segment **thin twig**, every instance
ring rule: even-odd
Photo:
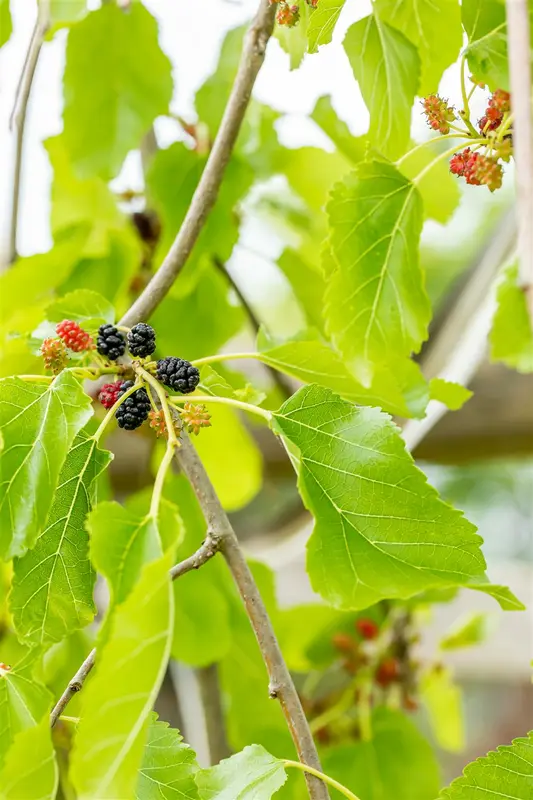
[[[226,279],[232,287],[248,317],[255,334],[259,331],[261,324],[254,310],[251,306],[237,283],[227,269],[223,261],[217,256],[213,256],[212,261],[214,265]],[[293,387],[284,375],[270,366],[265,364],[273,382],[278,388],[284,397],[287,398],[291,396],[293,392]]]
[[[214,663],[205,667],[197,668],[194,672],[200,694],[207,738],[210,764],[215,765],[232,754],[227,741],[224,716],[221,699],[218,665]]]
[[[515,176],[517,199],[518,244],[519,262],[519,281],[526,294],[530,317],[533,324],[533,135],[531,93],[530,26],[528,4],[527,0],[506,0],[509,62],[512,110],[514,114],[513,131],[513,148],[516,165]]]
[[[275,5],[266,0],[260,0],[259,9],[246,35],[245,42],[237,74],[214,144],[182,225],[171,247],[160,268],[122,319],[120,324],[133,324],[141,320],[147,320],[168,292],[185,263],[195,244],[202,228],[216,201],[221,183],[250,100],[254,82],[264,59],[267,43],[273,29]]]
[[[74,695],[81,690],[86,679],[95,664],[96,654],[96,649],[93,649],[89,654],[74,676],[68,684],[65,690],[53,709],[50,715],[50,725],[53,727]]]
[[[23,66],[17,90],[9,126],[16,129],[12,200],[10,212],[8,264],[12,264],[17,259],[17,239],[20,197],[24,134],[28,105],[37,65],[45,35],[49,25],[49,13],[48,4],[46,1],[39,4],[38,16],[33,30]]]
[[[220,540],[212,534],[208,534],[207,538],[194,554],[190,556],[174,566],[170,571],[170,575],[173,580],[190,571],[198,569],[209,560],[216,555],[220,548]]]

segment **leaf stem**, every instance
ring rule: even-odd
[[[138,363],[134,361],[133,368],[136,373],[153,388],[157,395],[163,411],[168,434],[168,440],[174,449],[180,446],[178,438],[176,434],[174,422],[169,406],[169,399],[159,381]]]
[[[395,162],[395,166],[399,167],[403,161],[419,150],[430,145],[435,144],[443,140],[464,138],[470,140],[471,136],[467,134],[460,134],[450,133],[452,134],[447,134],[437,137],[433,137],[423,142],[418,144],[406,153],[399,159]]]
[[[126,399],[140,387],[140,382],[136,382],[133,386],[128,389],[115,403],[107,412],[99,427],[92,438],[98,443],[106,428],[113,418],[117,410]]]
[[[337,703],[324,711],[324,712],[313,719],[310,723],[310,729],[313,734],[330,723],[336,720],[347,712],[353,704],[354,687],[358,684],[358,680],[351,682],[347,688],[345,689]]]
[[[253,405],[236,399],[209,395],[193,395],[178,397],[172,396],[169,400],[171,403],[178,404],[189,402],[192,400],[199,403],[216,403],[229,405],[244,411],[260,416],[268,422],[271,420],[271,412],[258,406]]]
[[[426,166],[416,177],[412,179],[412,183],[416,186],[424,177],[437,163],[455,153],[462,145],[456,146],[441,153]],[[479,138],[481,139],[470,140],[470,145],[485,145],[489,144],[488,140],[484,138]]]
[[[285,768],[294,768],[310,774],[320,779],[331,786],[336,789],[349,800],[359,800],[359,798],[347,788],[331,777],[303,763],[290,760],[284,760],[283,764]]]
[[[174,456],[176,445],[172,443],[169,436],[169,438],[166,449],[157,472],[151,499],[150,509],[149,513],[155,521],[157,519],[162,493],[167,472]]]
[[[221,353],[194,360],[190,363],[195,366],[198,367],[209,364],[214,363],[231,360],[248,359],[261,359],[261,354],[257,352],[241,352],[239,353]]]
[[[28,382],[46,382],[51,383],[55,378],[51,376],[39,375],[24,374],[22,375],[16,375],[17,378],[23,381]]]

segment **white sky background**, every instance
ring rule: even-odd
[[[290,73],[287,56],[276,41],[272,41],[255,89],[255,97],[289,116],[279,122],[278,131],[284,145],[295,147],[308,144],[329,147],[327,139],[313,122],[305,118],[321,95],[331,93],[334,107],[356,135],[367,131],[369,116],[342,46],[343,35],[351,23],[370,12],[370,0],[347,0],[332,43],[313,56],[307,55],[301,68]],[[171,111],[192,118],[194,92],[216,66],[221,42],[227,30],[247,20],[256,8],[257,0],[145,0],[145,4],[159,20],[161,45],[174,65],[175,91]],[[33,87],[26,128],[19,236],[19,249],[22,256],[48,250],[52,244],[49,227],[51,169],[41,141],[61,131],[62,87],[66,33],[62,31],[43,47]],[[0,209],[3,243],[11,190],[13,140],[8,125],[16,85],[36,15],[36,0],[11,0],[14,28],[12,39],[0,52],[0,145],[5,169],[0,170]],[[490,194],[473,187],[476,194],[466,191],[462,210],[446,228],[431,222],[424,233],[443,245],[467,234],[473,217],[481,213],[490,199]],[[252,255],[246,252],[247,273],[254,275],[248,289],[258,300],[262,297],[267,284],[271,291],[276,278],[259,258],[250,271]],[[251,220],[243,238],[260,244],[266,255],[277,257],[282,243],[271,236],[265,238]],[[453,102],[459,102],[459,75],[456,64],[445,73],[440,91]],[[130,156],[121,175],[120,186],[139,186],[141,180],[137,158]],[[161,144],[166,146],[178,137],[178,126],[171,121],[159,120],[156,127]],[[419,141],[428,137],[428,129],[417,105],[413,112],[413,137]],[[231,267],[241,272],[239,265],[244,253],[236,252]],[[480,96],[478,116],[482,114],[484,102]],[[99,7],[98,0],[90,0],[89,7]]]

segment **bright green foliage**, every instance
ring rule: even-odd
[[[450,752],[460,752],[464,749],[465,737],[462,704],[462,695],[460,687],[455,683],[449,670],[440,665],[425,673],[422,677],[420,683],[420,693],[431,724],[433,734],[439,746]]]
[[[33,545],[48,516],[62,465],[76,435],[91,416],[90,400],[72,374],[64,371],[50,384],[34,384],[15,378],[7,378],[0,381],[0,428],[4,445],[0,458],[0,473],[2,477],[2,491],[0,501],[0,554],[7,560],[14,556],[20,556]]]
[[[22,732],[35,727],[48,712],[51,702],[51,695],[43,685],[34,681],[32,673],[35,659],[28,657],[5,674],[0,675],[0,766],[13,744]]]
[[[10,0],[0,0],[0,48],[10,39],[12,31],[12,22],[10,10]]]
[[[459,384],[438,378],[433,378],[430,382],[430,393],[431,399],[440,401],[452,410],[458,410],[473,396],[473,392]]]
[[[352,135],[346,123],[339,118],[333,108],[330,97],[326,96],[322,96],[317,101],[311,117],[328,136],[341,152],[354,164],[364,159],[367,141],[366,137],[356,137]]]
[[[334,187],[328,207],[331,230],[331,248],[336,266],[328,285],[325,311],[327,326],[334,342],[363,384],[370,385],[376,365],[385,364],[399,372],[405,359],[419,348],[426,335],[430,314],[430,308],[418,260],[418,246],[422,223],[422,202],[415,185],[408,180],[392,165],[378,161],[360,164],[345,180]]]
[[[533,796],[533,733],[530,732],[526,737],[515,739],[511,745],[502,746],[471,763],[465,768],[463,776],[452,782],[450,786],[443,790],[439,796],[441,800],[483,800],[489,797],[493,800],[507,800],[511,797],[515,800],[530,800]]]
[[[286,777],[283,763],[269,754],[264,748],[258,745],[252,745],[247,747],[241,752],[209,769],[199,771],[196,776],[196,780],[201,800],[255,800],[269,800],[278,789],[285,783]]]
[[[383,21],[374,13],[356,23],[348,30],[344,42],[344,46],[370,115],[369,137],[374,145],[387,157],[396,158],[406,150],[409,139],[411,109],[418,89],[420,70],[420,60],[416,48],[403,34]]]
[[[90,329],[96,328],[105,322],[113,322],[115,318],[115,310],[112,304],[100,294],[91,290],[79,289],[60,298],[49,305],[46,310],[46,316],[49,321],[58,323],[65,319],[70,319],[77,322],[83,327]]]
[[[461,5],[463,25],[468,36],[469,42],[466,52],[469,68],[474,78],[478,81],[488,84],[489,88],[493,91],[499,88],[509,90],[509,84],[507,54],[507,39],[505,3],[500,0],[464,0]]]
[[[274,428],[298,448],[299,487],[305,503],[315,516],[315,529],[308,545],[308,569],[313,587],[331,604],[344,608],[362,608],[385,598],[406,598],[432,587],[466,583],[470,578],[483,575],[484,561],[475,527],[457,511],[443,502],[407,453],[398,431],[388,416],[373,408],[357,408],[323,387],[311,386],[301,389],[274,414]]]
[[[154,714],[149,726],[139,778],[133,800],[199,800],[198,790],[195,781],[195,776],[198,770],[195,753],[190,746],[184,743],[179,731],[169,727],[168,723],[158,720]]]
[[[489,621],[485,613],[477,612],[471,612],[464,617],[458,620],[447,634],[441,639],[440,644],[441,649],[446,650],[451,650],[460,648],[469,647],[482,642],[487,638],[489,625]]]
[[[344,5],[344,0],[321,0],[315,10],[311,15],[309,22],[307,31],[308,41],[308,48],[310,53],[317,52],[319,46],[331,42],[332,34],[340,14]]]
[[[446,160],[438,159],[439,154],[428,145],[409,153],[403,158],[398,166],[399,171],[408,178],[413,180],[423,173],[417,181],[417,187],[423,202],[424,216],[428,219],[433,219],[443,224],[449,221],[459,205],[460,197],[460,190],[458,180],[449,172],[449,164]]]
[[[247,402],[251,404],[260,405],[266,397],[265,393],[256,389],[250,384],[246,384],[242,387],[234,387],[222,376],[218,373],[208,364],[201,367],[201,380],[198,390],[203,394],[208,394],[213,396],[233,398]]]
[[[82,19],[87,14],[87,4],[86,0],[49,0],[50,30],[47,37],[52,38],[53,34],[59,29],[63,27],[68,27],[72,24]]]
[[[439,769],[430,745],[422,736],[414,724],[403,714],[383,707],[375,710],[372,716],[372,739],[332,748],[326,751],[322,760],[323,770],[349,788],[362,800],[434,800],[439,789]]]
[[[289,64],[290,70],[297,69],[301,64],[308,47],[308,28],[314,12],[305,2],[299,4],[299,22],[295,27],[291,27],[283,25],[275,25],[274,34],[282,48],[289,56]]]
[[[461,14],[458,0],[408,0],[402,3],[395,0],[379,0],[376,4],[380,19],[401,31],[417,48],[420,56],[421,66],[420,86],[417,93],[422,97],[437,92],[441,76],[445,69],[457,59],[462,42]]]
[[[98,448],[95,440],[80,432],[67,456],[59,478],[59,483],[46,525],[38,537],[34,548],[15,561],[10,605],[18,635],[34,644],[45,644],[60,640],[69,633],[89,623],[96,612],[92,596],[94,576],[88,556],[88,543],[85,520],[95,493],[95,481],[111,460],[111,454]]]
[[[484,582],[478,583],[476,582],[467,584],[469,589],[480,591],[495,598],[503,610],[512,611],[516,611],[525,610],[526,606],[511,592],[509,588],[505,586],[488,583],[485,575]]]
[[[95,676],[85,688],[82,718],[77,731],[71,763],[70,776],[80,800],[87,800],[97,797],[102,800],[133,796],[138,777],[149,720],[149,715],[163,679],[170,651],[173,627],[173,598],[170,578],[168,573],[173,561],[172,547],[164,556],[144,566],[138,581],[125,601],[117,607],[111,622],[108,638],[98,657]]]
[[[58,772],[49,723],[47,714],[42,719],[38,725],[28,728],[19,734],[7,756],[4,766],[0,771],[0,800],[55,800],[58,783]]]
[[[65,142],[77,173],[82,177],[98,175],[109,179],[117,174],[128,151],[138,146],[143,135],[147,133],[155,117],[166,113],[172,94],[171,64],[159,47],[156,21],[140,2],[134,2],[126,12],[114,4],[107,4],[72,27],[68,39],[64,85],[65,91],[64,134]]]
[[[533,330],[527,307],[527,301],[525,293],[518,285],[518,267],[515,263],[506,270],[497,292],[497,309],[494,317],[492,330],[490,334],[491,358],[495,361],[500,361],[522,373],[533,372]]]
[[[289,282],[302,311],[310,325],[321,330],[324,324],[321,308],[317,305],[317,298],[322,297],[326,288],[322,272],[306,261],[294,250],[286,249],[277,261],[278,266]]]

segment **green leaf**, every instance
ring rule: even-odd
[[[386,598],[407,598],[430,588],[449,585],[465,585],[473,576],[483,576],[485,564],[475,527],[460,512],[443,502],[407,452],[398,430],[386,415],[376,409],[355,407],[323,387],[309,386],[301,389],[273,415],[274,429],[298,448],[299,489],[306,505],[315,517],[315,529],[308,543],[308,568],[313,588],[335,607],[361,609]]]
[[[0,429],[5,446],[0,454],[0,473],[2,477],[2,489],[0,501],[0,553],[7,561],[14,556],[22,556],[27,549],[32,547],[48,516],[62,465],[76,435],[89,419],[92,413],[90,399],[70,372],[64,371],[50,384],[32,384],[16,378],[7,378],[0,381]]]
[[[331,246],[336,267],[330,278],[326,296],[325,311],[327,328],[335,344],[342,353],[358,379],[366,386],[370,386],[376,366],[381,364],[394,365],[397,371],[413,351],[417,351],[425,338],[430,317],[430,307],[418,258],[418,250],[422,221],[422,201],[416,186],[408,180],[392,165],[377,161],[359,164],[354,171],[334,187],[328,207],[331,230]]]
[[[441,666],[434,668],[423,674],[420,683],[420,693],[430,720],[432,731],[438,745],[449,752],[458,753],[464,749],[465,739],[462,703],[462,693],[460,687],[455,683],[449,670]]]
[[[11,17],[9,0],[0,0],[0,48],[10,39],[12,32],[12,19]]]
[[[108,179],[118,173],[127,153],[138,146],[157,116],[167,114],[173,88],[170,60],[159,48],[157,22],[141,3],[135,2],[126,11],[113,4],[106,4],[72,26],[68,37],[64,83],[65,90],[64,139],[79,177],[101,176]]]
[[[316,383],[331,389],[347,399],[363,405],[377,406],[393,414],[404,417],[420,417],[424,415],[429,397],[427,387],[418,367],[414,361],[402,381],[381,366],[375,373],[370,387],[366,388],[349,372],[341,356],[327,344],[317,338],[302,339],[294,339],[276,345],[261,332],[258,339],[258,345],[261,349],[260,360],[272,367],[306,383]]]
[[[137,785],[134,796],[135,800],[199,800],[198,790],[195,781],[195,776],[198,771],[195,753],[190,746],[184,743],[179,731],[169,727],[168,723],[158,720],[154,713],[150,723]]]
[[[440,80],[445,69],[456,61],[462,42],[461,13],[458,0],[409,0],[399,3],[394,0],[379,0],[376,4],[380,19],[402,32],[418,50],[421,63],[421,76],[418,94],[423,97],[438,90]]]
[[[433,378],[430,382],[430,396],[432,400],[436,400],[442,403],[452,410],[458,410],[473,396],[473,392],[462,385],[439,378]]]
[[[58,29],[65,27],[69,27],[73,24],[81,20],[87,13],[87,4],[86,0],[49,0],[49,13],[50,27],[46,37],[50,40]]]
[[[469,44],[465,51],[471,73],[476,80],[488,84],[489,88],[493,91],[499,88],[509,90],[506,20],[505,3],[500,0],[463,0],[461,5],[462,21],[469,40]]]
[[[489,797],[493,800],[531,800],[533,781],[533,731],[525,737],[516,739],[510,745],[502,746],[466,766],[462,776],[453,781],[450,786],[442,790],[439,796],[440,800],[482,800]]]
[[[331,42],[333,31],[344,5],[344,0],[320,0],[319,4],[310,16],[307,32],[309,53],[314,53],[318,51],[318,47]]]
[[[295,27],[291,27],[284,25],[275,25],[274,31],[274,35],[282,48],[289,56],[290,71],[296,69],[301,65],[308,46],[308,27],[310,20],[315,12],[309,6],[306,1],[299,4],[299,19],[298,23]]]
[[[110,462],[111,454],[98,448],[95,440],[80,432],[67,456],[60,474],[58,487],[46,525],[38,537],[35,546],[20,559],[15,559],[12,591],[10,597],[10,608],[18,635],[31,644],[47,644],[60,640],[73,631],[90,623],[95,615],[93,596],[94,576],[88,556],[88,540],[85,528],[85,521],[95,494],[94,482]]]
[[[411,119],[411,111],[419,83],[420,61],[416,47],[401,33],[381,20],[377,14],[372,14],[356,23],[348,30],[344,42],[344,47],[370,114],[369,138],[384,155],[390,158],[396,158],[404,153],[408,145]]]
[[[92,290],[78,289],[56,300],[47,307],[46,314],[48,320],[52,322],[60,322],[65,319],[70,319],[87,328],[94,329],[105,322],[110,323],[115,321],[115,310],[112,304],[100,294]]]
[[[487,614],[479,612],[471,612],[454,624],[449,632],[443,636],[440,642],[441,649],[446,650],[451,650],[469,647],[482,642],[488,637],[489,629]]]
[[[13,744],[22,733],[37,726],[43,717],[47,718],[52,699],[50,693],[44,686],[33,679],[32,671],[34,666],[33,659],[29,657],[8,671],[0,670],[0,766]]]
[[[432,219],[444,224],[450,220],[459,205],[461,194],[458,182],[450,172],[448,162],[441,159],[437,161],[439,155],[431,147],[427,146],[415,150],[403,158],[398,168],[403,175],[412,180],[424,171],[423,175],[416,184],[422,198],[425,218]],[[432,164],[431,168],[427,168]]]
[[[134,796],[149,722],[149,716],[163,679],[169,656],[173,629],[173,598],[171,582],[168,572],[174,560],[171,547],[164,556],[144,566],[138,581],[124,602],[116,607],[106,643],[98,656],[95,675],[84,689],[83,713],[76,735],[71,760],[70,778],[81,800],[97,797],[101,800]]]
[[[55,800],[58,783],[58,772],[49,723],[47,714],[37,726],[26,729],[18,735],[8,754],[3,768],[0,772],[0,800]]]
[[[201,380],[198,388],[201,393],[215,396],[233,398],[247,402],[255,405],[259,405],[264,401],[266,394],[256,389],[250,384],[246,384],[242,387],[234,387],[208,364],[201,367]]]
[[[310,326],[322,330],[324,323],[321,308],[316,299],[323,296],[325,289],[325,282],[322,272],[304,259],[300,254],[293,250],[287,248],[281,255],[276,263],[289,282],[297,300]]]
[[[503,610],[512,611],[521,611],[526,609],[526,606],[511,592],[509,588],[505,586],[492,584],[483,582],[478,584],[474,583],[470,583],[467,587],[473,590],[482,592],[496,599]]]
[[[209,769],[201,770],[195,775],[201,800],[255,800],[269,800],[276,791],[285,783],[286,777],[283,762],[273,757],[261,745],[252,745],[228,759],[223,760],[217,765]]]
[[[323,770],[346,786],[363,800],[433,800],[439,790],[439,768],[432,748],[409,719],[399,712],[382,707],[373,712],[371,724],[373,738],[367,742],[362,741],[330,748],[325,751],[322,761]]]
[[[357,137],[352,135],[346,123],[338,117],[332,105],[331,98],[325,95],[319,98],[311,115],[311,117],[327,135],[341,152],[354,164],[364,159],[368,141],[366,137]]]
[[[497,307],[489,339],[491,347],[491,360],[500,361],[522,373],[533,372],[533,329],[527,307],[526,295],[518,284],[518,264],[512,264],[504,273],[502,281],[497,289]]]

